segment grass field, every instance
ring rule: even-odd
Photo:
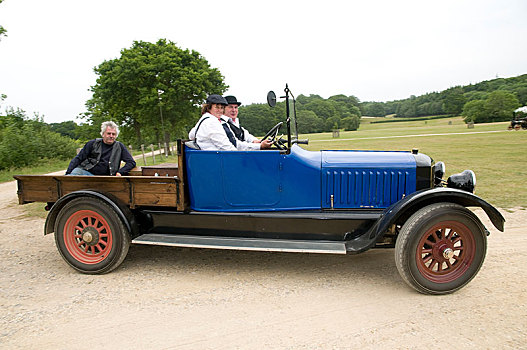
[[[469,130],[460,117],[454,118],[420,121],[371,124],[366,121],[362,123],[359,131],[341,132],[339,138],[333,138],[331,133],[301,135],[300,138],[310,138],[309,145],[302,146],[309,150],[353,149],[358,150],[399,150],[408,151],[415,148],[431,157],[436,161],[443,161],[446,165],[446,176],[468,169],[474,170],[477,177],[476,194],[492,204],[501,208],[527,207],[527,169],[525,160],[527,155],[527,131],[507,131],[508,122],[477,125]],[[65,169],[70,162],[66,161],[61,163],[47,163],[38,168],[20,169],[8,172],[0,172],[0,182],[11,181],[13,174],[42,174]],[[156,163],[167,161],[176,162],[174,157],[167,158],[156,156]],[[143,160],[139,159],[136,164],[143,165]],[[152,162],[150,157],[148,165]]]

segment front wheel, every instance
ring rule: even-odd
[[[459,205],[451,203],[439,203],[430,205],[419,210],[411,216],[403,226],[396,241],[395,252],[396,267],[405,282],[418,291],[427,294],[446,294],[451,293],[463,287],[473,279],[482,265],[485,257],[487,244],[485,229],[476,215],[469,210]]]
[[[130,243],[130,234],[113,208],[99,199],[88,197],[74,199],[67,203],[58,214],[55,229],[55,237],[56,245],[61,255],[70,266],[83,273],[90,274],[100,274],[110,272],[122,263],[128,251]]]

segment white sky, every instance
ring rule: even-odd
[[[325,98],[337,94],[354,95],[362,101],[389,101],[500,77],[506,78],[527,73],[527,0],[445,0],[439,1],[415,0],[361,0],[289,1],[285,0],[245,1],[95,0],[5,0],[0,5],[0,23],[9,33],[0,40],[0,92],[8,96],[0,107],[2,111],[8,106],[22,108],[30,117],[37,111],[47,123],[73,120],[86,109],[84,105],[91,95],[89,89],[97,80],[92,68],[106,60],[119,58],[121,49],[131,47],[134,40],[154,42],[163,37],[181,47],[196,50],[206,58],[211,66],[220,70],[230,88],[227,93],[234,94],[244,104],[265,102],[268,89],[281,94],[287,82],[294,95],[318,94]]]

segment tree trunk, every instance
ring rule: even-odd
[[[141,128],[139,123],[135,123],[134,122],[133,127],[136,133],[137,140],[139,145],[143,144],[141,133]]]

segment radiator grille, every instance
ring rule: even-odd
[[[333,195],[333,208],[385,208],[398,201],[406,195],[415,191],[415,178],[412,182],[412,173],[402,170],[370,170],[364,169],[356,170],[330,169],[325,169],[323,173],[323,201],[322,206],[326,208],[331,208],[331,195]]]

